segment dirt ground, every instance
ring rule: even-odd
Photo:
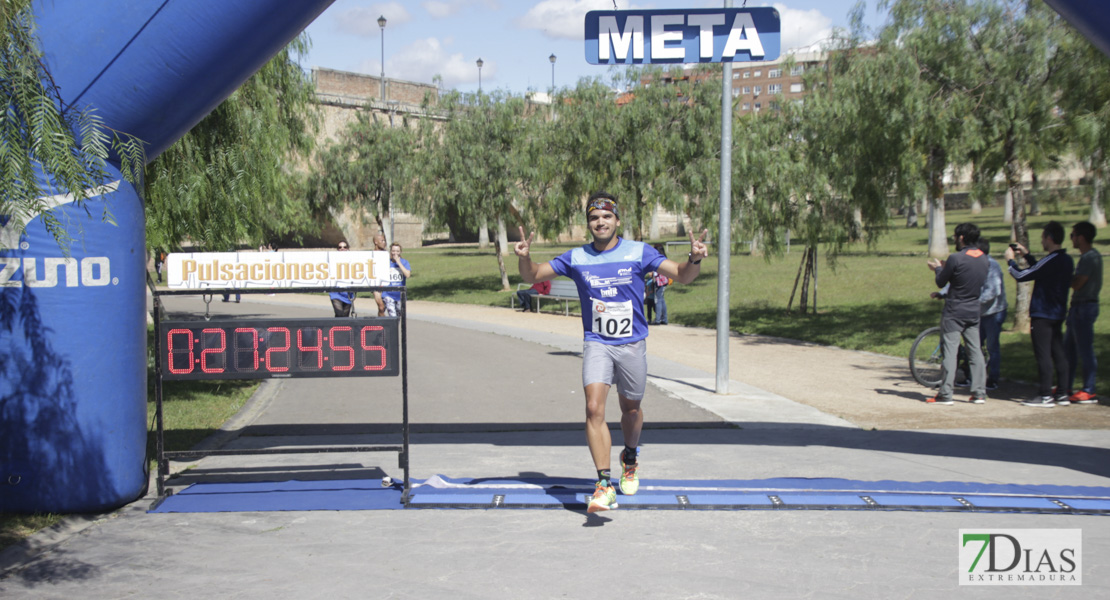
[[[957,388],[954,406],[940,406],[925,403],[933,391],[919,385],[911,378],[906,358],[851,351],[774,338],[733,334],[730,339],[729,374],[732,381],[739,381],[813,407],[868,429],[1034,428],[1057,429],[1110,429],[1110,406],[1103,404],[1045,408],[1024,407],[1019,403],[1037,392],[1028,384],[1003,381],[1000,388],[989,393],[991,398],[983,405],[970,405],[968,389]],[[573,336],[581,336],[581,320],[576,316],[523,313],[504,308],[412,301],[408,303],[410,314],[457,318]],[[652,326],[648,342],[648,353],[714,374],[716,358],[716,334],[714,330],[670,325]]]

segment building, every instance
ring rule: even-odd
[[[803,77],[805,72],[815,68],[824,67],[828,54],[818,51],[806,51],[782,56],[774,61],[759,61],[733,64],[732,77],[732,93],[739,112],[757,112],[775,102],[801,102],[806,93]],[[788,65],[789,59],[793,59],[793,64]]]

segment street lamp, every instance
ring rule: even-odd
[[[483,60],[480,58],[476,60],[477,69],[478,67],[479,83],[478,91],[480,95],[481,89],[481,70],[484,64]]]
[[[379,100],[385,102],[385,90],[384,67],[384,31],[387,21],[383,14],[377,21],[381,30],[381,63],[380,86],[380,91]]]
[[[553,53],[549,56],[549,60],[551,64],[552,76],[552,85],[551,83],[552,90],[554,93],[555,85],[555,65],[557,57]]]

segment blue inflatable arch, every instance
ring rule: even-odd
[[[65,258],[37,215],[30,220],[21,236],[16,221],[0,220],[0,512],[86,512],[114,508],[136,499],[145,491],[146,401],[145,233],[143,200],[116,170],[83,209],[72,206],[72,197],[50,191],[47,199],[76,240]],[[68,106],[94,109],[107,127],[141,138],[151,161],[189,130],[314,20],[333,0],[274,1],[270,0],[37,0],[34,5],[45,61]],[[105,205],[116,219],[116,225],[100,222]]]

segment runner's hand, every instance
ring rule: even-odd
[[[692,231],[690,232],[689,237],[691,245],[691,250],[689,260],[692,262],[700,261],[708,256],[708,249],[704,241],[707,236],[708,230],[704,229],[696,240]]]
[[[514,250],[517,256],[523,258],[529,258],[530,252],[530,246],[534,236],[534,231],[526,239],[524,230],[522,226],[519,226],[520,237],[520,241],[515,245]]]

